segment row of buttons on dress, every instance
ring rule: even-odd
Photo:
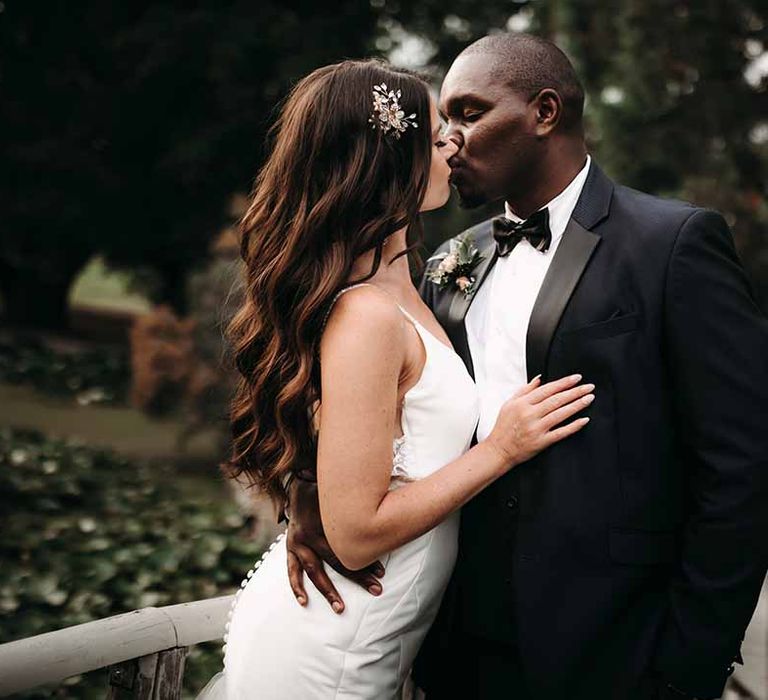
[[[228,636],[231,621],[238,599],[252,577],[262,564],[269,553],[276,547],[280,540],[286,536],[286,532],[282,532],[256,562],[253,567],[247,572],[246,576],[242,581],[239,588],[235,594],[229,610],[224,630],[222,651],[224,655],[224,664],[226,667],[226,655]]]

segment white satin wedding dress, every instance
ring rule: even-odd
[[[416,654],[436,613],[456,559],[459,516],[458,510],[432,530],[381,558],[386,570],[382,594],[376,598],[326,565],[326,570],[345,603],[344,613],[337,615],[311,583],[307,585],[308,604],[303,608],[296,602],[287,578],[285,538],[282,534],[245,580],[231,608],[225,647],[224,671],[212,679],[197,700],[366,700],[393,700],[399,696]],[[469,447],[478,419],[477,389],[458,355],[400,307],[418,332],[427,354],[421,378],[405,395],[402,414],[402,438],[394,440],[391,490],[412,480],[423,478],[460,456]]]

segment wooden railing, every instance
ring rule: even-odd
[[[174,700],[180,697],[186,650],[191,645],[221,639],[232,595],[159,608],[147,608],[0,645],[0,697],[43,685],[60,682],[72,676],[103,668],[109,667],[110,698],[134,698],[142,700]]]
[[[109,699],[176,700],[180,699],[186,649],[199,643],[221,639],[232,595],[159,608],[147,608],[0,645],[0,697],[43,685],[60,682],[72,676],[103,668],[109,667]],[[742,651],[746,665],[737,667],[725,698],[740,698],[752,700],[768,700],[768,581],[745,638]],[[412,697],[413,688],[407,690],[403,698]]]

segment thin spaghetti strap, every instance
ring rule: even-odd
[[[377,285],[369,285],[371,286],[375,286],[383,292],[392,299],[392,300],[407,319],[413,324],[417,326],[420,325],[412,315],[400,304],[395,296],[387,290],[382,288]]]
[[[370,286],[375,287],[377,286],[369,283],[362,282],[350,285],[341,289],[335,294],[330,303],[323,320],[321,328],[321,333],[325,327],[332,310],[336,302],[342,294],[356,288],[363,286]]]
[[[422,338],[423,343],[425,335],[431,340],[433,340],[452,352],[455,352],[452,346],[446,344],[441,340],[431,331],[430,331],[409,312],[402,306],[394,295],[390,292],[376,284],[366,283],[357,283],[341,290],[335,297],[336,299],[342,293],[356,287],[365,285],[375,287],[392,299],[395,304],[408,321],[413,325],[418,335]]]
[[[332,306],[339,297],[346,292],[359,287],[364,286],[378,287],[373,284],[364,282],[360,282],[344,287],[337,292],[333,298],[331,305]]]
[[[415,318],[407,311],[402,306],[394,295],[385,289],[375,284],[363,282],[360,282],[341,289],[334,297],[326,314],[323,324],[324,329],[332,309],[337,299],[344,293],[352,289],[363,286],[367,286],[374,287],[389,297],[408,320],[413,324],[417,326],[419,325]]]

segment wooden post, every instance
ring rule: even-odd
[[[180,700],[182,688],[185,663],[187,648],[174,648],[159,653],[157,670],[155,678],[155,688],[153,700]]]
[[[117,664],[109,668],[109,690],[106,700],[180,700],[182,688],[184,668],[187,648],[179,647],[152,654]]]
[[[106,700],[153,700],[153,689],[156,674],[158,654],[151,654],[138,658],[123,662],[109,668],[109,690]]]

